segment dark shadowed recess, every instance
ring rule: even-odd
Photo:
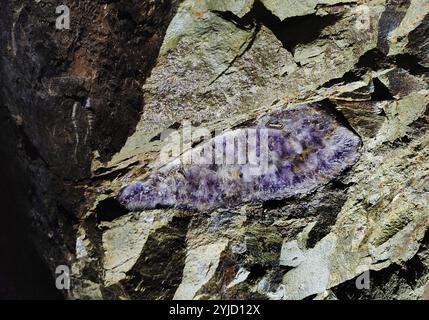
[[[174,217],[169,224],[159,229],[148,237],[145,247],[145,252],[137,261],[132,269],[127,274],[127,278],[122,281],[119,286],[115,285],[106,289],[105,294],[108,299],[117,299],[124,291],[130,294],[128,298],[140,300],[155,300],[172,299],[182,280],[186,256],[186,236],[190,219],[189,217]]]
[[[341,15],[334,15],[318,16],[315,14],[297,17],[291,17],[282,21],[269,10],[259,1],[255,1],[252,10],[242,18],[239,18],[230,12],[217,12],[217,14],[239,26],[237,27],[248,28],[254,25],[263,25],[272,31],[276,37],[280,40],[286,49],[293,53],[295,48],[299,44],[304,44],[309,43],[317,39],[324,28],[334,24],[340,19]]]
[[[107,198],[107,199],[100,201],[96,209],[96,218],[98,223],[102,222],[103,221],[112,221],[116,219],[129,213],[129,211],[123,206],[114,198]]]
[[[383,13],[380,19],[379,24],[379,30],[377,46],[383,53],[387,54],[389,46],[388,43],[388,36],[390,32],[399,26],[406,13],[406,12],[410,5],[410,0],[389,0],[387,2],[386,9]]]
[[[378,79],[374,77],[373,81],[374,89],[372,94],[371,95],[372,101],[379,101],[394,100],[394,99],[388,88]]]
[[[81,45],[88,47],[96,59],[95,67],[98,73],[97,84],[93,85],[91,89],[94,96],[94,109],[96,116],[94,126],[93,149],[98,149],[102,158],[105,162],[114,154],[119,151],[134,130],[140,118],[140,112],[144,110],[144,101],[141,86],[155,65],[166,30],[177,9],[180,0],[162,0],[152,1],[130,0],[114,0],[109,1],[99,1],[109,3],[111,12],[106,19],[110,29],[108,44],[99,44],[89,27],[86,36]],[[85,24],[91,26],[91,17]],[[91,45],[94,38],[96,45]]]
[[[27,203],[28,182],[20,166],[17,151],[17,142],[12,121],[6,114],[5,108],[0,105],[0,174],[1,178],[0,189],[0,201],[1,205],[0,216],[0,299],[61,299],[63,295],[54,287],[54,278],[36,251],[29,237],[27,214],[28,210]]]

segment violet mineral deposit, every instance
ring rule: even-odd
[[[203,211],[209,211],[218,208],[231,208],[243,203],[283,199],[312,192],[338,176],[357,161],[361,141],[358,136],[342,124],[322,105],[314,103],[289,107],[261,116],[256,127],[239,129],[222,134],[184,153],[183,157],[175,159],[141,181],[130,184],[121,190],[119,200],[128,210],[137,211],[162,207],[172,207]],[[193,159],[189,164],[182,159]]]

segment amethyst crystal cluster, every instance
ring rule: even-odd
[[[119,201],[131,211],[137,211],[162,207],[172,207],[204,211],[237,206],[242,203],[281,199],[311,192],[332,180],[356,162],[361,142],[359,137],[343,125],[321,105],[316,103],[289,107],[260,117],[257,124],[251,128],[243,128],[228,132],[211,139],[186,152],[180,157],[173,160],[143,180],[124,187],[119,196]]]

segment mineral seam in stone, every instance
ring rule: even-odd
[[[162,207],[173,207],[193,210],[208,211],[218,208],[231,208],[244,203],[283,199],[302,194],[307,194],[328,183],[357,161],[361,141],[358,136],[338,121],[320,104],[305,104],[282,109],[260,117],[257,126],[250,128],[242,128],[222,134],[184,153],[182,157],[175,159],[141,181],[130,184],[122,189],[118,200],[131,211],[137,211]],[[183,159],[192,159],[191,163],[183,163]]]

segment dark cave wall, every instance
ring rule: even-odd
[[[0,186],[0,201],[2,205],[0,212],[0,299],[59,299],[63,296],[55,287],[51,272],[37,251],[30,236],[29,219],[27,214],[29,207],[28,197],[29,187],[28,177],[19,161],[18,148],[20,144],[13,120],[9,117],[6,109],[0,105],[0,127],[2,131],[0,135],[0,175],[2,179]]]
[[[7,247],[10,231],[25,244],[27,238],[32,240],[52,272],[57,264],[66,264],[74,254],[76,240],[74,226],[84,211],[82,204],[87,185],[92,183],[89,170],[94,155],[103,162],[119,150],[135,127],[144,104],[141,87],[155,61],[167,26],[177,6],[178,1],[170,0],[152,2],[133,0],[110,1],[72,0],[59,1],[49,0],[40,2],[20,0],[2,1],[0,16],[0,104],[2,110],[2,122],[7,120],[8,126],[0,126],[0,134],[6,142],[12,143],[12,137],[6,131],[13,130],[16,136],[14,155],[9,147],[2,148],[2,162],[14,163],[22,169],[18,171],[5,164],[0,167],[8,173],[3,180],[4,196],[8,203],[7,208],[14,203],[23,203],[22,207],[4,211],[2,215],[8,215],[9,228],[5,222],[2,237],[2,252],[0,258],[5,254],[14,263],[19,261],[15,255],[38,257],[30,246],[22,245],[19,252]],[[71,30],[57,30],[55,26],[57,5],[68,5],[71,11]],[[4,279],[13,279],[8,270],[17,268],[4,267],[0,275]],[[14,178],[20,171],[23,179]]]

